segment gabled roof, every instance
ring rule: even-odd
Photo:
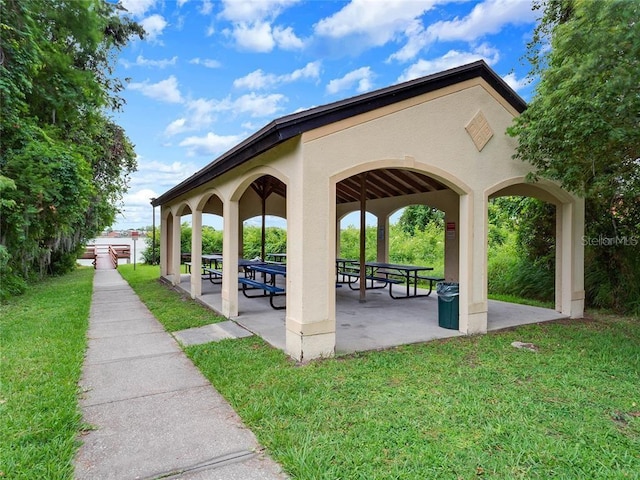
[[[271,122],[236,146],[223,154],[205,167],[166,192],[152,202],[153,206],[162,205],[183,194],[208,182],[264,152],[302,133],[345,119],[478,77],[482,78],[504,98],[517,112],[522,112],[526,107],[525,101],[501,79],[483,60],[473,63],[370,92],[343,100],[281,117]]]

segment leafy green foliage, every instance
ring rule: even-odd
[[[251,258],[262,257],[261,241],[262,227],[245,225],[243,231],[243,254],[244,258]],[[286,253],[286,230],[276,227],[265,227],[265,253]]]
[[[147,235],[145,239],[145,243],[146,245],[142,253],[142,257],[144,262],[148,265],[158,265],[160,261],[160,233],[157,228],[154,232],[153,227],[149,227],[147,231]],[[154,243],[154,234],[155,233],[155,246]]]
[[[0,283],[21,283],[13,277],[19,275],[24,281],[64,272],[74,267],[73,259],[84,243],[114,221],[122,195],[128,187],[128,175],[136,169],[134,148],[121,128],[113,123],[107,115],[108,109],[120,107],[123,103],[118,94],[123,88],[121,81],[112,77],[116,51],[124,46],[132,35],[143,36],[142,27],[126,17],[120,17],[111,6],[100,0],[26,0],[20,1],[0,0],[0,31],[4,60],[0,67],[0,194],[0,241],[9,255]]]
[[[551,48],[544,58],[530,56],[536,65],[545,62],[540,71],[540,80],[534,98],[525,112],[515,120],[509,132],[519,140],[516,157],[528,161],[538,168],[538,174],[561,182],[563,186],[574,192],[591,197],[598,195],[635,199],[640,193],[640,175],[638,171],[640,155],[640,120],[637,114],[640,109],[640,4],[630,0],[552,2],[543,17],[541,27],[550,33]]]
[[[555,289],[555,217],[554,206],[530,197],[500,197],[489,201],[488,290],[491,294],[508,295],[549,302],[553,302]]]
[[[638,311],[640,296],[635,286],[640,284],[639,254],[636,242],[640,240],[640,102],[640,3],[633,0],[574,1],[552,0],[538,5],[544,12],[529,49],[528,58],[532,65],[531,77],[539,77],[536,94],[526,111],[515,120],[508,133],[518,138],[516,157],[537,167],[533,178],[545,177],[559,182],[563,187],[586,198],[586,290],[588,303],[626,311]],[[599,238],[614,239],[607,244],[598,243]]]
[[[427,223],[423,228],[407,232],[400,223],[389,226],[389,258],[390,262],[415,265],[421,265],[434,267],[434,275],[441,275],[444,271],[444,226],[435,222]],[[353,225],[341,230],[339,258],[359,259],[360,249],[360,230]],[[366,261],[376,261],[377,228],[373,226],[368,226],[365,233],[366,237]]]
[[[201,234],[202,236],[202,254],[209,254],[222,252],[223,234],[222,230],[217,230],[213,227],[209,226],[203,226]],[[191,252],[192,232],[191,226],[186,222],[181,225],[181,252]],[[150,244],[148,242],[148,248],[150,248]]]
[[[423,231],[430,223],[435,223],[441,227],[444,227],[444,212],[427,205],[411,205],[404,209],[398,223],[404,232],[410,235],[417,231]]]

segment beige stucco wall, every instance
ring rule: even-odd
[[[206,203],[209,209],[224,216],[224,273],[222,289],[223,315],[238,315],[237,260],[241,220],[260,214],[260,200],[249,187],[252,181],[266,174],[279,179],[287,185],[287,199],[270,201],[268,213],[287,217],[288,243],[286,325],[287,353],[299,360],[333,355],[335,345],[335,296],[336,220],[350,211],[359,210],[359,205],[336,205],[336,183],[353,175],[378,168],[402,168],[424,173],[447,185],[449,190],[381,201],[371,201],[366,209],[378,215],[381,227],[398,208],[415,203],[426,203],[445,211],[447,221],[456,222],[456,237],[445,242],[446,279],[460,281],[460,330],[466,333],[485,332],[487,327],[486,255],[487,203],[489,196],[506,192],[528,192],[523,180],[528,171],[528,165],[512,159],[516,141],[504,134],[517,112],[480,78],[462,83],[307,132],[276,147],[165,206],[162,211],[176,215],[187,206],[197,212]],[[557,299],[558,308],[575,315],[582,313],[580,238],[582,203],[550,183],[535,191],[560,206],[558,228],[561,264],[557,278],[563,285]],[[480,152],[464,127],[481,111],[493,132],[493,136]],[[174,273],[176,260],[175,253],[161,260],[174,264],[172,268],[163,266],[163,272]],[[173,231],[179,246],[179,221],[173,219]],[[163,236],[172,234],[163,224]],[[214,194],[217,200],[206,200]],[[192,294],[198,290],[192,285]]]

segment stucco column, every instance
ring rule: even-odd
[[[565,203],[557,207],[556,213],[557,217],[556,274],[556,309],[573,318],[581,318],[584,313],[584,246],[583,242],[584,228],[584,199],[576,198],[573,203]]]
[[[244,258],[244,224],[242,220],[237,220],[237,236],[236,238],[238,247],[237,258]]]
[[[197,297],[201,295],[202,287],[202,280],[199,267],[202,263],[202,211],[197,210],[192,213],[192,228],[191,251],[191,267],[190,290],[191,298],[195,299]]]
[[[377,230],[376,234],[377,242],[377,253],[376,257],[378,262],[388,262],[389,258],[389,244],[388,240],[389,236],[389,216],[386,212],[385,214],[379,214],[377,217]]]
[[[298,172],[302,178],[292,178],[287,187],[287,216],[286,343],[286,353],[298,361],[307,361],[315,358],[333,356],[335,351],[335,214],[335,185],[330,186],[328,177],[319,174],[306,173],[308,179],[304,180],[304,172]]]
[[[173,221],[170,213],[165,214],[164,208],[161,208],[161,214],[160,237],[159,241],[160,243],[160,276],[165,277],[170,273],[172,246],[172,225]]]
[[[335,246],[336,258],[342,257],[341,256],[340,250],[341,244],[340,234],[341,232],[341,223],[340,219],[338,219],[336,214],[335,225]]]
[[[460,253],[460,241],[461,237],[460,228],[460,214],[459,199],[456,194],[455,204],[445,210],[444,257],[445,264],[444,275],[445,281],[450,282],[459,282],[460,268],[459,270]]]
[[[172,229],[170,233],[172,237],[171,245],[172,249],[171,256],[171,264],[172,284],[177,286],[180,282],[180,277],[181,273],[180,269],[181,255],[181,224],[179,216],[173,216]]]
[[[461,195],[460,200],[460,226],[459,230],[460,238],[459,267],[460,271],[459,326],[460,331],[467,334],[486,333],[488,304],[487,299],[487,201],[485,195],[481,192],[475,192],[471,195]]]
[[[239,217],[239,204],[237,201],[227,200],[224,203],[223,228],[223,275],[221,293],[222,314],[226,317],[234,317],[238,316],[238,271],[239,234],[238,236],[240,222]]]

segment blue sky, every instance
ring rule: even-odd
[[[135,144],[139,170],[132,176],[129,190],[115,225],[116,229],[138,228],[152,224],[151,201],[277,117],[483,59],[527,101],[534,89],[525,79],[529,69],[522,58],[539,14],[531,9],[531,0],[358,0],[344,1],[322,0],[119,0],[127,14],[143,25],[148,34],[147,39],[133,41],[119,56],[115,75],[130,79],[123,96],[128,104],[114,117]]]

